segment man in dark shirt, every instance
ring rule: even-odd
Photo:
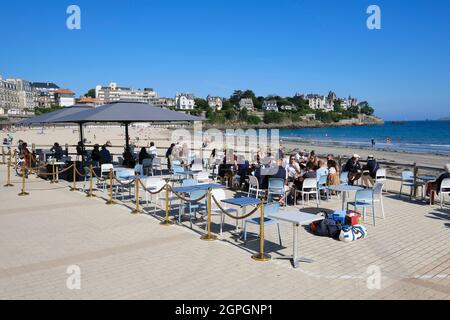
[[[450,179],[450,164],[446,164],[444,168],[445,169],[445,173],[441,174],[434,182],[428,182],[427,185],[426,189],[427,191],[427,195],[429,195],[431,199],[431,203],[434,204],[434,198],[435,194],[439,194],[441,190],[441,186],[444,179]]]
[[[376,174],[378,170],[380,167],[378,163],[375,159],[373,155],[369,155],[367,163],[363,166],[362,171],[363,169],[363,182],[365,186],[370,187],[370,183],[376,178]]]
[[[359,180],[360,179],[362,174],[361,170],[361,166],[359,162],[359,155],[355,154],[347,161],[347,162],[343,168],[343,172],[348,172],[348,183],[349,185],[353,185],[355,181]]]
[[[61,160],[62,157],[64,153],[63,154],[63,150],[59,144],[60,143],[55,142],[53,146],[53,147],[49,150],[53,152],[53,155],[56,160]]]

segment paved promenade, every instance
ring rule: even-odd
[[[148,214],[130,215],[132,204],[107,206],[102,198],[89,199],[81,192],[70,192],[67,183],[53,184],[31,176],[27,181],[28,197],[17,197],[21,185],[17,177],[13,178],[14,187],[4,188],[6,168],[0,165],[0,299],[322,299],[450,299],[450,207],[442,210],[437,206],[430,206],[420,202],[410,202],[406,196],[400,200],[395,195],[385,195],[386,219],[377,218],[377,225],[373,228],[371,217],[366,220],[368,238],[351,243],[345,243],[312,235],[301,228],[299,242],[301,255],[315,260],[310,264],[302,263],[299,269],[293,269],[289,260],[276,259],[265,263],[252,260],[250,255],[259,248],[258,240],[249,241],[246,246],[234,241],[230,233],[234,228],[234,221],[229,220],[220,241],[208,242],[199,240],[205,222],[199,221],[191,231],[187,220],[182,226],[161,227],[158,218]],[[267,250],[275,259],[290,254],[292,250],[292,225],[281,223],[283,246],[279,246],[275,227],[266,228]],[[81,269],[81,288],[69,290],[67,286],[68,267],[76,265]],[[340,201],[334,198],[321,204],[322,208],[340,209]],[[381,276],[379,289],[373,275],[378,269]],[[254,237],[258,231],[258,226],[251,226],[249,230]],[[307,207],[306,211],[313,212],[317,210]],[[217,231],[217,225],[213,224],[213,231]]]

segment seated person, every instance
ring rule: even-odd
[[[335,160],[328,160],[327,162],[328,172],[329,170],[327,185],[331,186],[340,184],[340,174],[338,169],[338,165]]]
[[[106,145],[103,145],[101,148],[100,154],[101,160],[101,164],[108,164],[112,163],[112,158],[110,153],[108,149],[107,151]]]
[[[361,166],[359,162],[359,155],[355,154],[347,161],[347,162],[343,168],[343,172],[348,172],[348,184],[350,185],[354,185],[354,182],[360,179],[362,175],[361,168]]]
[[[327,167],[325,162],[321,159],[319,160],[318,161],[318,169],[316,171],[316,177],[318,182],[320,178],[322,176],[328,176],[329,170],[328,172],[328,167]]]
[[[280,205],[284,205],[286,196],[291,192],[291,188],[288,186],[287,181],[287,172],[285,168],[283,166],[283,160],[279,158],[276,162],[276,173],[267,177],[267,188],[268,186],[268,180],[272,178],[276,178],[283,179],[284,183],[284,195],[280,197],[279,201]]]
[[[62,147],[58,144],[60,143],[55,142],[50,151],[53,152],[53,156],[56,160],[60,161],[64,154]]]
[[[140,152],[139,155],[139,164],[142,164],[144,159],[150,159],[150,155],[147,151],[145,147],[142,147]]]
[[[434,204],[434,195],[436,194],[438,195],[440,191],[442,182],[445,179],[450,179],[450,164],[448,164],[444,166],[445,173],[441,174],[435,181],[428,182],[426,186],[426,194],[431,197],[431,203]]]
[[[376,177],[376,173],[380,167],[378,163],[375,159],[373,155],[369,155],[367,161],[366,165],[364,165],[362,169],[363,173],[362,177],[363,183],[366,187],[370,187],[373,183],[373,182]]]
[[[100,148],[98,144],[95,144],[91,153],[91,160],[93,163],[93,165],[98,165],[101,161],[101,154],[99,148]]]
[[[130,168],[134,168],[136,163],[132,152],[130,147],[126,147],[124,152],[123,155],[124,160],[123,162],[123,166]]]
[[[292,181],[297,177],[301,175],[302,172],[300,166],[299,162],[296,159],[294,155],[291,155],[289,158],[289,164],[287,165],[288,179]]]

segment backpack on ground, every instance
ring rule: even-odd
[[[316,235],[321,236],[327,237],[338,238],[341,230],[341,224],[331,219],[324,219],[315,225],[315,228],[311,228],[311,229]]]
[[[339,236],[339,240],[346,242],[351,242],[359,239],[364,238],[367,236],[367,231],[365,227],[361,225],[353,225],[355,226],[345,225],[347,226],[343,226],[341,231],[340,232]]]

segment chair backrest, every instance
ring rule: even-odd
[[[441,183],[440,192],[441,192],[445,189],[450,189],[450,179],[448,178],[444,179],[443,179]]]
[[[161,184],[160,183],[161,181],[164,185],[165,183],[165,181],[159,178],[147,178],[143,181],[145,181],[145,185],[147,188],[152,187],[156,187]],[[157,188],[158,189],[162,188],[161,187]]]
[[[161,164],[161,158],[155,157],[154,159],[153,157],[152,165],[155,166],[160,166]]]
[[[148,159],[143,159],[142,164],[144,167],[151,167],[152,165],[152,160],[147,158]]]
[[[139,164],[138,164],[136,165],[135,166],[134,171],[140,175],[144,175],[144,166]]]
[[[269,178],[268,185],[268,190],[272,192],[284,192],[284,180],[280,178]]]
[[[118,178],[127,179],[135,175],[135,170],[133,169],[123,169],[125,170],[118,171],[116,175],[117,177]]]
[[[180,166],[181,165],[181,161],[177,160],[173,160],[172,162],[172,166]]]
[[[203,170],[203,166],[202,163],[194,163],[191,168],[192,171],[201,171]]]
[[[360,190],[356,192],[355,198],[355,202],[366,203],[372,203],[373,199],[374,190],[370,189],[363,189],[365,190]]]
[[[182,186],[192,186],[197,184],[197,182],[195,180],[191,179],[184,179],[182,182]]]
[[[199,172],[197,176],[197,181],[209,181],[209,173],[205,171],[201,171],[203,172]]]
[[[402,172],[402,181],[410,181],[414,180],[414,174],[413,172],[409,170],[406,170]]]
[[[259,189],[259,183],[257,177],[256,177],[252,175],[247,176],[249,177],[249,187],[253,189]]]
[[[174,174],[177,173],[183,173],[184,171],[185,170],[181,167],[177,166],[173,166],[172,169]]]
[[[378,169],[376,173],[376,178],[386,178],[387,176],[386,169]]]
[[[226,198],[225,190],[223,189],[212,189],[211,191],[211,195],[214,196],[214,197],[219,203]],[[217,208],[217,206],[213,200],[212,203],[212,208]],[[221,204],[222,207],[225,207],[223,206],[225,205]]]
[[[195,200],[201,197],[207,193],[207,190],[195,190],[189,193],[189,198]]]
[[[383,183],[376,183],[373,188],[373,195],[382,195]]]
[[[113,165],[111,164],[102,164],[101,167],[101,175],[103,175],[103,173],[109,173],[110,169],[113,169]]]
[[[319,186],[325,186],[327,183],[328,176],[327,175],[323,175],[319,177],[317,184]]]
[[[279,210],[279,206],[280,206],[279,202],[272,202],[264,205],[264,216],[267,217],[272,214],[274,214],[278,212]]]
[[[317,179],[315,178],[308,178],[303,181],[302,189],[317,189]]]
[[[346,171],[342,172],[341,171],[340,178],[340,183],[343,184],[348,184],[348,172],[344,172]]]

